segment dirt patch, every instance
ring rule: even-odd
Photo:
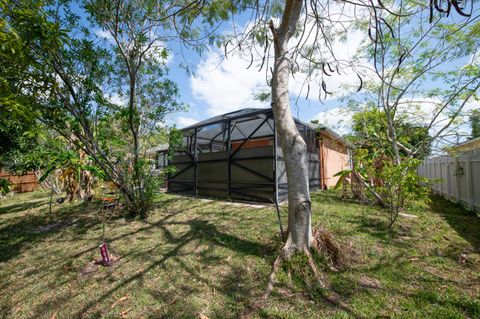
[[[116,268],[116,267],[121,258],[118,256],[114,254],[110,253],[109,255],[110,261],[107,265],[104,264],[101,258],[89,261],[80,271],[81,274],[85,276],[97,273],[101,268]]]
[[[225,202],[222,204],[239,207],[246,207],[259,209],[268,207],[272,206],[269,204],[261,204],[255,203],[257,204],[250,203],[232,202]]]
[[[61,222],[58,222],[42,226],[36,227],[36,228],[32,230],[32,233],[38,234],[41,233],[45,233],[65,226],[69,224],[68,223],[60,221]]]

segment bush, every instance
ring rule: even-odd
[[[0,197],[4,197],[4,196],[12,191],[12,186],[10,182],[6,179],[2,178],[0,178]]]
[[[425,201],[428,200],[429,188],[429,180],[417,174],[417,168],[421,161],[413,158],[404,158],[401,163],[397,165],[390,161],[386,161],[378,175],[381,181],[381,185],[373,185],[376,190],[386,203],[386,210],[389,215],[389,228],[394,224],[400,211],[405,208],[409,207],[415,202],[421,200]]]

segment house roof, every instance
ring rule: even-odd
[[[325,135],[330,138],[348,147],[349,147],[352,145],[346,141],[343,137],[328,127],[324,125],[320,124],[315,124],[315,129],[321,133],[319,134]]]
[[[181,130],[189,130],[218,123],[225,122],[229,120],[234,120],[245,117],[253,116],[261,114],[268,114],[272,113],[272,108],[246,108],[239,110],[235,111],[212,117],[187,127],[186,127]],[[317,129],[315,125],[301,121],[295,118],[296,122],[307,126],[313,129]]]
[[[167,151],[169,147],[169,146],[168,142],[167,144],[161,144],[157,146],[146,150],[146,154],[154,154],[160,151]]]
[[[449,151],[452,152],[464,152],[476,149],[480,149],[480,137],[478,137],[473,139],[472,139],[456,145],[451,147],[450,147]]]

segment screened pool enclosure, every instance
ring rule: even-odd
[[[282,152],[278,142],[272,113],[272,109],[244,109],[214,117],[185,128],[181,132],[183,136],[182,145],[176,148],[169,164],[176,167],[176,173],[170,176],[168,180],[169,192],[239,200],[268,202],[283,201],[287,196],[287,180]],[[315,129],[308,124],[296,120],[297,126],[307,144],[309,163],[310,189],[318,189],[320,184],[319,167],[319,153]]]

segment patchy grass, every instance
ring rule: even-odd
[[[480,318],[480,221],[478,217],[443,199],[434,196],[431,206],[421,205],[411,212],[418,218],[400,218],[393,231],[386,230],[386,216],[375,208],[341,200],[332,192],[313,193],[314,224],[328,228],[351,253],[353,261],[352,266],[337,272],[327,271],[335,289],[354,312],[347,312],[323,301],[315,293],[289,288],[285,275],[279,276],[281,281],[263,308],[248,311],[264,290],[275,254],[280,245],[276,216],[273,207],[254,207],[162,194],[154,211],[145,221],[128,221],[117,215],[107,224],[106,235],[111,252],[118,258],[110,267],[94,266],[92,262],[100,257],[98,248],[102,234],[101,214],[95,204],[70,204],[54,205],[52,213],[48,213],[49,193],[36,192],[18,195],[0,202],[0,318],[92,318],[197,318],[202,314],[211,318],[236,318],[246,313],[255,318],[347,318],[352,317],[377,318]]]

